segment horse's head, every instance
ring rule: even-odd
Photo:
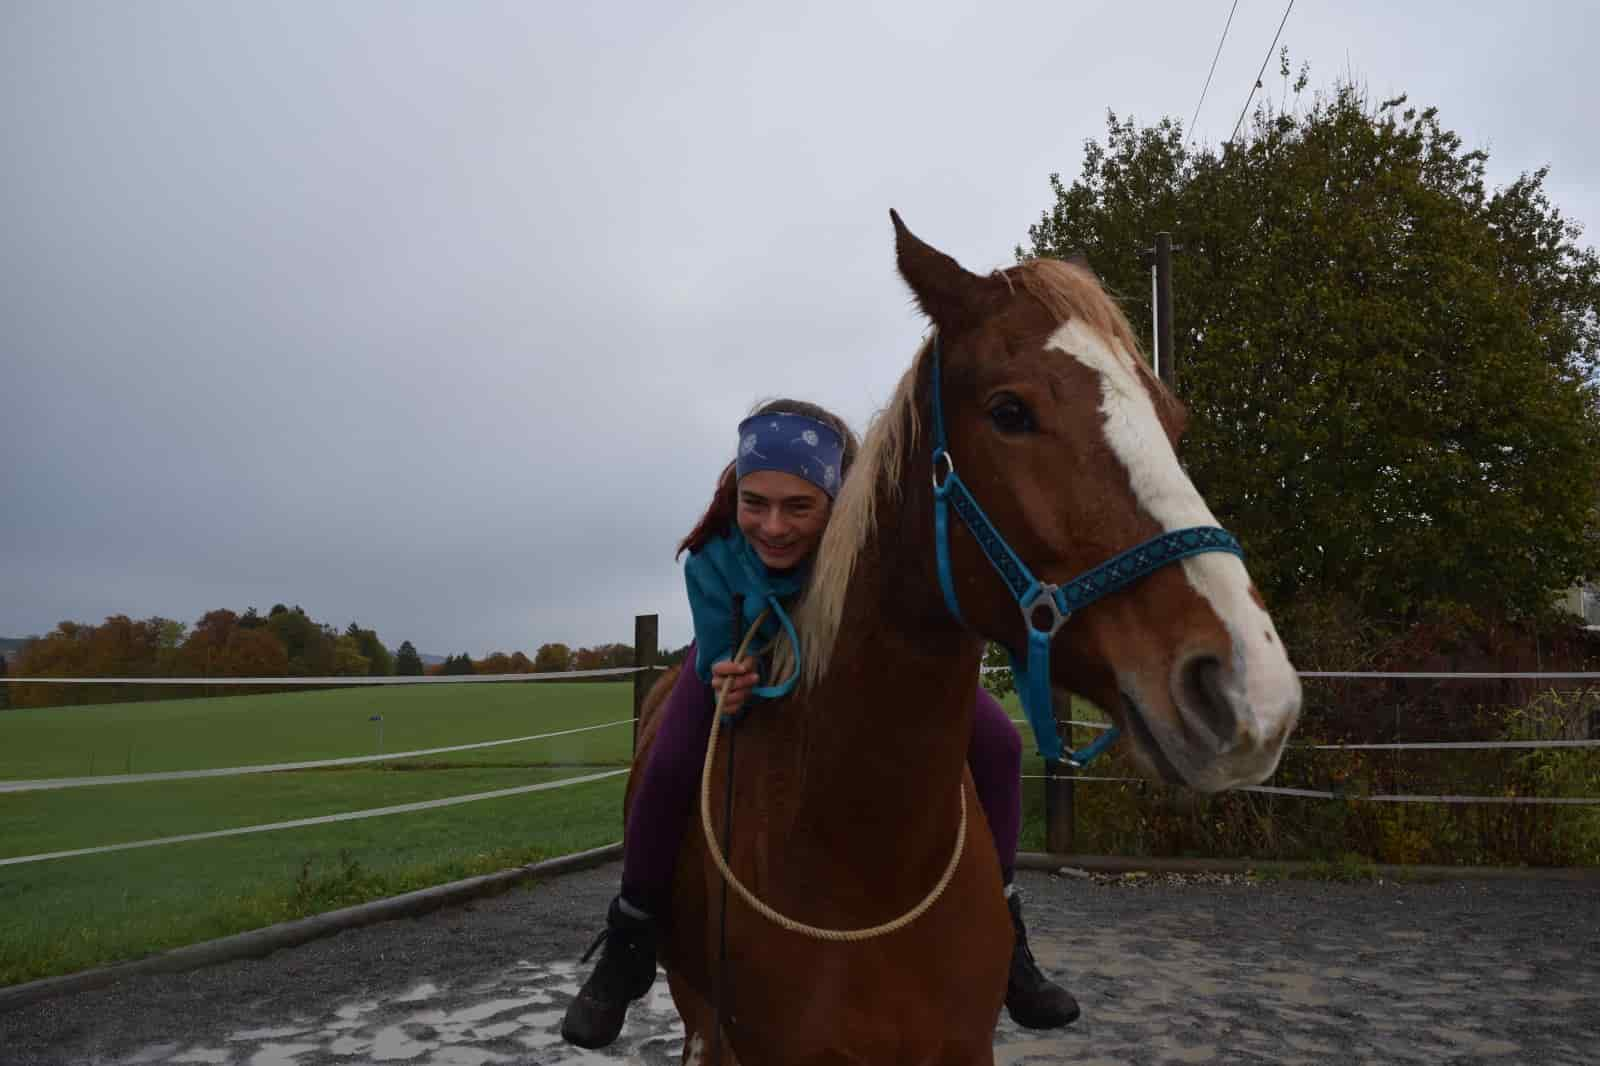
[[[980,277],[913,236],[895,214],[899,269],[937,330],[939,384],[950,463],[1016,556],[1042,582],[1065,584],[1126,550],[1171,531],[1218,524],[1175,456],[1185,411],[1142,360],[1127,321],[1087,267],[1042,259]],[[1132,742],[1135,759],[1151,774],[1207,792],[1258,782],[1271,774],[1299,714],[1300,683],[1243,563],[1233,553],[1209,552],[1180,559],[1070,615],[1048,653],[1054,682],[1091,698],[1112,714]],[[1027,647],[1028,626],[1015,597],[966,526],[951,519],[949,572],[964,621],[981,635],[1016,649]],[[925,351],[914,372],[918,411],[931,422],[934,363]],[[911,459],[907,476],[928,468]],[[927,452],[929,436],[923,431],[917,449]]]

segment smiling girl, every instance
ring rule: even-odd
[[[609,1045],[620,1032],[629,1002],[642,996],[655,980],[657,927],[670,913],[673,869],[689,822],[720,687],[727,686],[722,713],[737,714],[748,702],[781,698],[791,690],[795,679],[764,678],[759,664],[748,657],[734,662],[734,603],[743,604],[736,630],[743,635],[766,610],[769,615],[752,646],[765,646],[786,630],[794,640],[786,612],[805,585],[836,494],[859,449],[855,436],[840,418],[817,405],[788,399],[766,403],[740,424],[737,458],[724,469],[711,505],[678,549],[690,553],[684,570],[695,635],[688,662],[659,713],[660,725],[627,815],[621,890],[608,909],[606,928],[584,959],[603,943],[601,958],[565,1014],[561,1033],[567,1041],[589,1049]],[[979,685],[967,761],[996,845],[1016,937],[1005,1005],[1016,1022],[1032,1029],[1070,1025],[1080,1011],[1072,995],[1043,976],[1029,951],[1018,898],[1011,885],[1020,821],[1020,738],[1005,711]]]

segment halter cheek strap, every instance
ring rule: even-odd
[[[1061,586],[1039,581],[1001,536],[959,476],[948,448],[942,411],[940,338],[935,334],[932,352],[933,480],[938,578],[948,610],[965,627],[955,589],[949,542],[949,513],[953,508],[1019,604],[1028,638],[1019,664],[1017,649],[1008,649],[1020,699],[1042,757],[1060,761],[1063,748],[1054,716],[1049,657],[1054,637],[1076,611],[1133,584],[1166,565],[1203,552],[1225,552],[1242,557],[1242,549],[1233,535],[1216,526],[1191,527],[1161,534],[1114,557]],[[1091,744],[1070,754],[1066,762],[1081,768],[1115,742],[1121,731],[1113,726]]]

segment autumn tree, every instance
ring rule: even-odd
[[[536,652],[533,663],[534,672],[565,672],[572,669],[573,654],[570,647],[562,643],[548,643],[541,646]]]
[[[402,676],[422,676],[424,672],[424,665],[417,651],[410,641],[406,639],[401,645],[395,657],[395,674]]]
[[[235,677],[280,677],[289,675],[289,660],[283,644],[264,627],[246,627],[241,623],[231,636],[217,675]]]
[[[362,654],[361,645],[356,637],[347,633],[336,638],[332,673],[336,676],[369,676],[371,661],[368,657]]]
[[[357,623],[352,622],[347,629],[345,635],[355,640],[360,654],[369,661],[368,674],[372,676],[388,676],[394,673],[394,657],[380,640],[374,630],[361,628]]]
[[[158,617],[136,621],[125,615],[112,615],[98,626],[65,621],[43,637],[29,642],[18,655],[14,670],[17,676],[56,677],[160,677],[164,653],[170,650],[174,622]],[[124,699],[128,694],[102,689],[91,691],[65,686],[22,686],[13,695],[16,706],[46,706]]]
[[[475,663],[475,672],[479,674],[492,675],[511,673],[511,657],[503,652],[497,651]]]
[[[1256,583],[1275,606],[1306,600],[1340,600],[1364,616],[1405,621],[1451,608],[1534,616],[1576,578],[1600,573],[1594,487],[1600,483],[1600,426],[1593,383],[1600,344],[1600,261],[1547,195],[1543,168],[1490,192],[1485,187],[1485,151],[1467,150],[1434,109],[1410,106],[1403,96],[1371,107],[1360,90],[1342,85],[1285,113],[1262,109],[1244,142],[1188,148],[1176,121],[1144,126],[1110,115],[1104,143],[1089,141],[1077,180],[1050,179],[1055,202],[1030,231],[1030,254],[1058,256],[1083,251],[1148,339],[1150,282],[1140,254],[1159,230],[1173,233],[1178,392],[1193,414],[1183,462],[1222,523],[1241,536]]]

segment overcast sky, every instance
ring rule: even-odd
[[[1232,0],[1003,3],[434,3],[0,0],[0,637],[121,613],[193,621],[205,610],[290,603],[341,629],[353,620],[434,654],[632,641],[634,614],[659,613],[667,647],[691,636],[674,546],[700,513],[751,403],[781,393],[821,401],[862,427],[908,364],[922,327],[894,270],[887,209],[975,270],[1004,265],[1049,202],[1048,174],[1075,176],[1108,108],[1146,122],[1193,114]],[[1281,38],[1321,88],[1351,73],[1378,99],[1404,91],[1490,156],[1497,185],[1548,162],[1552,198],[1600,243],[1600,143],[1592,113],[1596,4],[1299,0]],[[1229,136],[1284,10],[1280,0],[1240,0],[1195,135],[1213,144]],[[1273,60],[1265,88],[1282,93]]]

